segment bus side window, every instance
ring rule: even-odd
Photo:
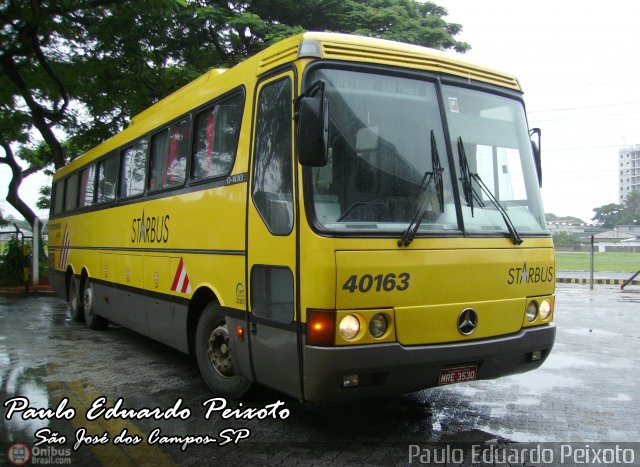
[[[94,199],[94,193],[95,171],[95,165],[91,164],[90,166],[86,168],[81,172],[80,183],[80,194],[79,207],[84,207],[93,205]]]
[[[264,221],[272,233],[276,235],[287,235],[291,230],[293,225],[292,164],[292,136],[291,81],[287,79],[282,79],[264,86],[260,93],[257,112],[255,142],[253,191],[254,202]]]
[[[70,211],[75,209],[78,205],[78,189],[79,175],[77,171],[68,178],[66,183],[65,200],[65,211]]]
[[[58,214],[63,211],[64,203],[64,180],[60,180],[55,183],[54,190],[54,206],[53,213]]]
[[[115,200],[118,164],[117,154],[113,154],[98,163],[98,178],[96,203],[103,203]]]
[[[191,174],[192,178],[196,180],[226,176],[232,171],[242,117],[243,95],[236,95],[196,115],[195,126],[193,160]]]
[[[151,161],[149,183],[148,189],[152,190],[184,184],[186,176],[186,164],[188,147],[189,129],[189,123],[188,119],[184,119],[161,132],[153,136],[151,144]]]
[[[122,153],[122,162],[120,175],[119,196],[122,198],[131,197],[142,193],[144,188],[144,183],[146,163],[147,144],[147,140],[142,140],[125,149]]]

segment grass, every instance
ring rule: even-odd
[[[598,253],[596,252],[594,256],[594,270],[598,272],[615,272],[632,273],[640,270],[640,253],[619,253],[615,252]],[[590,253],[556,252],[557,265],[557,270],[564,271],[590,271]]]

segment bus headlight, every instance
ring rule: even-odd
[[[539,309],[540,316],[542,320],[545,320],[549,318],[552,309],[550,300],[544,299],[541,303]]]
[[[526,315],[527,319],[529,322],[533,322],[536,318],[538,313],[538,307],[537,302],[532,300],[529,303],[526,310]]]
[[[357,336],[360,330],[360,321],[355,315],[349,314],[344,317],[340,322],[339,327],[340,335],[346,340],[350,340]]]
[[[387,330],[388,326],[388,322],[386,317],[382,314],[378,313],[379,314],[374,315],[370,321],[369,326],[369,332],[373,338],[379,338],[385,334]]]

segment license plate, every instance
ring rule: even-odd
[[[443,385],[457,383],[467,381],[473,381],[477,379],[477,365],[469,365],[469,366],[441,369],[439,377],[439,385]]]

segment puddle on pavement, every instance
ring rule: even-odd
[[[591,360],[573,356],[557,351],[560,349],[555,349],[556,351],[551,353],[545,362],[544,365],[545,370],[563,370],[568,369],[577,370],[581,368],[600,366],[600,364]]]
[[[615,336],[619,336],[620,334],[602,330],[595,328],[563,328],[562,331],[571,334],[583,336],[609,336],[607,337]]]
[[[620,402],[629,402],[633,401],[633,398],[627,394],[623,393],[619,393],[615,395],[617,396],[607,398],[607,400],[611,401]]]
[[[26,397],[29,401],[29,405],[40,407],[49,407],[49,392],[46,384],[42,384],[42,377],[45,372],[42,368],[28,368],[17,365],[12,365],[10,360],[8,365],[4,366],[5,369],[0,373],[0,398],[3,402],[15,397]],[[7,410],[6,405],[3,409],[3,423],[6,424],[6,433],[9,438],[7,441],[11,442],[16,441],[21,441],[32,438],[34,432],[49,425],[48,420],[40,420],[36,419],[24,420],[20,417],[16,415],[7,420],[4,416]]]
[[[619,297],[617,301],[619,302],[628,303],[640,303],[640,295],[636,296],[627,295],[623,295]]]

